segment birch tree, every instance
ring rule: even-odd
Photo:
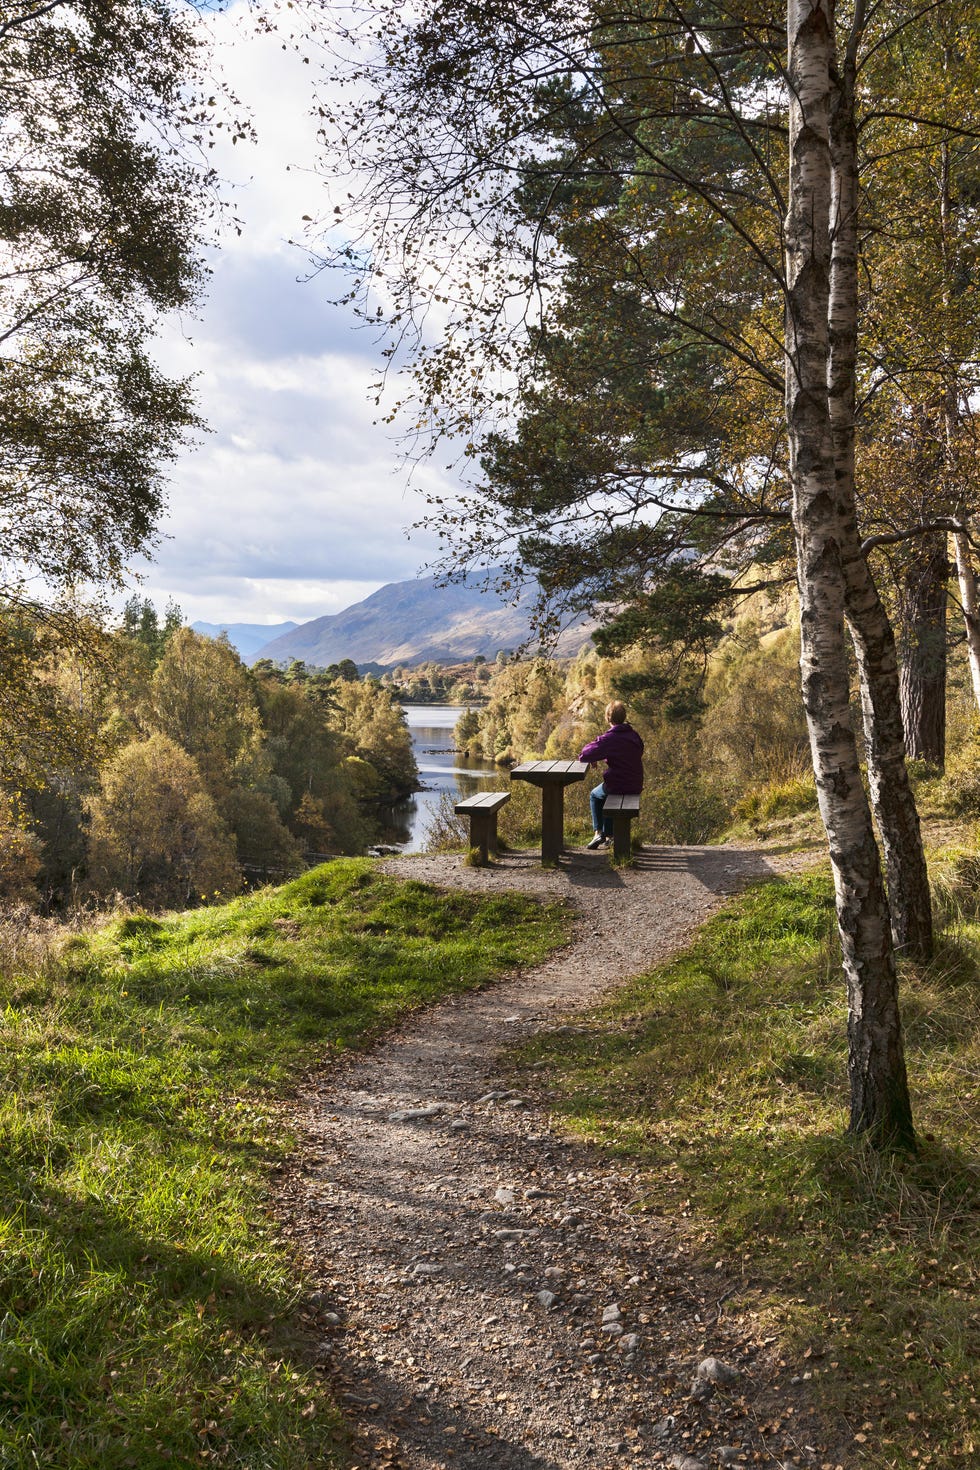
[[[354,201],[335,205],[345,234],[332,258],[367,270],[368,316],[391,327],[390,353],[413,366],[415,422],[431,444],[461,434],[464,459],[474,463],[510,403],[512,376],[526,359],[531,383],[550,342],[548,327],[568,276],[568,229],[578,229],[585,189],[604,190],[591,239],[611,296],[631,290],[678,352],[699,352],[721,404],[782,393],[785,422],[778,446],[746,445],[741,461],[757,475],[782,475],[791,510],[802,608],[804,697],[835,878],[850,1005],[851,1127],[880,1140],[912,1137],[890,929],[909,954],[928,955],[932,922],[918,820],[906,777],[895,641],[862,548],[855,496],[857,381],[873,394],[881,384],[858,336],[861,233],[877,128],[903,117],[908,148],[961,126],[935,99],[929,115],[894,92],[903,84],[890,50],[921,18],[898,7],[875,7],[870,30],[863,4],[839,18],[828,3],[791,6],[788,17],[763,5],[618,8],[495,4],[481,9],[442,0],[409,21],[395,8],[372,12],[378,91],[343,123],[343,138],[367,184]],[[848,715],[847,634],[857,651],[865,712],[870,784],[886,859],[891,913]],[[437,505],[453,554],[466,558],[480,551],[468,503]],[[549,174],[547,154],[555,117],[575,114],[573,144]],[[692,435],[677,448],[691,484],[705,465]],[[634,545],[657,519],[647,505],[630,506]],[[615,505],[598,495],[591,505],[597,521],[615,516]],[[888,95],[876,106],[875,78],[888,73]],[[542,203],[537,221],[524,208],[532,188]],[[342,127],[324,104],[325,132]],[[526,509],[534,515],[536,487],[529,483]],[[355,234],[360,220],[371,250]],[[574,464],[564,490],[574,494]],[[371,63],[357,85],[370,85]]]
[[[120,587],[129,559],[152,546],[164,501],[166,466],[198,424],[189,384],[162,372],[153,349],[154,333],[167,312],[193,307],[207,275],[204,253],[218,199],[208,144],[221,119],[207,83],[205,53],[194,7],[153,0],[13,0],[0,17],[0,570],[0,615],[35,618],[43,638],[54,621],[61,639],[84,643],[86,621],[73,613],[73,594],[82,585],[90,598],[107,585]],[[8,675],[6,661],[0,662],[0,736],[6,712],[30,722],[31,689]],[[0,737],[0,778],[11,773]],[[242,134],[229,106],[225,122]]]
[[[0,241],[0,346],[4,368],[0,390],[0,523],[6,560],[0,591],[17,592],[18,568],[50,588],[117,577],[124,559],[148,543],[162,500],[161,467],[194,421],[187,384],[168,378],[154,362],[150,344],[160,314],[192,305],[206,276],[202,252],[216,184],[206,148],[217,99],[203,95],[205,58],[192,7],[173,7],[160,0],[108,0],[95,6],[80,0],[5,5],[0,30]]]
[[[856,257],[857,175],[852,80],[864,12],[859,0],[839,71],[832,0],[790,0],[787,13],[790,146],[789,195],[786,223],[786,411],[800,597],[802,686],[821,815],[828,836],[849,1001],[849,1046],[852,1131],[910,1142],[913,1132],[898,1006],[897,980],[887,900],[850,717],[844,622],[848,603],[867,659],[887,660],[889,651],[872,643],[878,617],[857,561],[852,468],[848,465],[854,384],[852,346],[857,334]],[[871,706],[869,726],[873,734],[879,711]]]

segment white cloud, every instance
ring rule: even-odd
[[[195,591],[188,597],[175,592],[171,585],[156,582],[152,573],[140,588],[140,595],[148,597],[162,610],[170,598],[178,603],[187,622],[236,623],[267,623],[272,625],[289,619],[265,614],[262,609],[284,605],[290,609],[289,616],[293,621],[302,622],[339,612],[370,595],[380,584],[373,582],[344,581],[307,583],[291,578],[286,581],[215,577],[210,581],[206,592]]]
[[[432,540],[407,541],[403,530],[425,513],[421,488],[446,489],[431,465],[410,476],[390,432],[375,424],[371,390],[380,362],[378,346],[344,309],[329,304],[339,282],[322,276],[303,282],[307,256],[287,241],[302,237],[303,215],[323,213],[323,184],[314,176],[316,123],[310,116],[311,70],[275,36],[258,32],[244,5],[236,4],[227,14],[207,17],[227,80],[255,121],[258,146],[221,144],[216,165],[234,184],[233,198],[242,233],[229,232],[214,260],[211,290],[200,321],[175,324],[160,343],[160,358],[169,371],[196,374],[200,408],[212,431],[175,464],[162,542],[139,590],[162,605],[172,595],[190,620],[257,621],[305,620],[346,607],[383,583],[411,577],[433,552]]]

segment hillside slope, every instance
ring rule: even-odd
[[[266,643],[255,655],[278,662],[299,659],[321,667],[348,658],[360,665],[412,665],[430,661],[441,663],[463,662],[477,656],[493,659],[500,650],[514,650],[531,638],[530,614],[533,598],[529,593],[514,607],[493,591],[456,585],[439,586],[433,576],[389,584],[343,612],[318,618]],[[563,634],[558,651],[564,657],[575,653],[589,640],[590,627],[584,624]]]

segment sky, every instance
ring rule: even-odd
[[[211,430],[174,465],[161,541],[151,564],[136,564],[143,581],[134,589],[161,609],[173,598],[187,621],[274,623],[290,619],[300,623],[350,606],[387,582],[411,578],[435,555],[433,538],[404,532],[426,511],[422,491],[447,487],[432,465],[408,470],[390,426],[379,426],[370,388],[378,376],[381,346],[371,332],[358,326],[351,309],[329,304],[340,285],[335,278],[302,282],[308,259],[288,240],[302,238],[303,214],[325,214],[324,184],[313,176],[315,124],[308,114],[311,70],[275,36],[257,34],[239,3],[225,14],[208,16],[223,73],[252,117],[259,143],[216,151],[218,168],[229,179],[242,234],[227,230],[213,259],[211,287],[198,317],[167,325],[157,353],[167,370],[197,376],[198,406]]]

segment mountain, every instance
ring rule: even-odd
[[[198,621],[192,624],[192,630],[204,636],[216,638],[223,633],[227,635],[230,642],[245,662],[252,662],[264,644],[270,640],[289,633],[298,627],[297,623],[289,621],[274,625],[258,624],[223,624],[219,625]]]
[[[481,654],[491,661],[500,650],[514,650],[532,637],[530,622],[533,594],[527,593],[515,607],[491,590],[458,585],[440,586],[433,577],[388,584],[358,604],[338,613],[317,618],[263,644],[256,656],[279,662],[297,659],[322,667],[350,657],[356,664],[389,667],[432,662],[444,664],[461,663]],[[562,635],[557,652],[565,657],[575,653],[588,641],[591,626],[583,624]]]

